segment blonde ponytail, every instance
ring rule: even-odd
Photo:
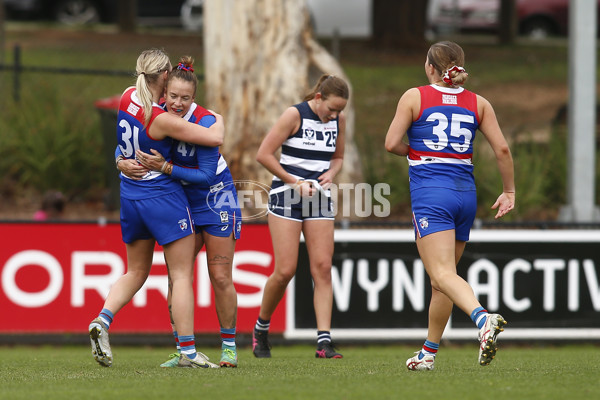
[[[163,50],[155,49],[150,49],[141,53],[137,60],[136,69],[137,78],[136,83],[136,87],[137,95],[142,105],[144,112],[145,121],[144,125],[147,126],[150,121],[152,114],[152,110],[153,98],[150,86],[156,83],[163,71],[170,71],[171,64],[167,54]]]

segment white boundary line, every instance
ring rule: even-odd
[[[506,331],[501,334],[501,339],[540,339],[581,340],[600,339],[600,328],[554,328],[548,329],[540,328],[536,329],[532,328],[519,328],[511,329],[507,326]],[[332,329],[331,333],[335,339],[352,340],[362,340],[366,339],[371,340],[423,340],[427,334],[427,328],[421,328],[417,329],[413,328],[402,329],[398,328],[396,329]],[[465,328],[447,329],[444,333],[443,339],[470,339],[477,340],[477,336],[478,330],[474,327],[469,329]],[[314,329],[298,329],[286,331],[283,336],[288,339],[316,339],[316,328]]]

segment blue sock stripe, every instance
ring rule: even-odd
[[[424,347],[428,347],[429,349],[438,350],[439,348],[439,343],[431,342],[433,341],[426,340],[424,344]]]
[[[235,338],[236,340],[236,328],[222,328],[221,326],[220,331],[222,343],[225,347],[226,346],[234,348],[236,347]]]
[[[220,333],[223,334],[235,335],[236,333],[236,329],[235,327],[233,328],[220,328]]]
[[[110,319],[110,322],[112,322],[114,318],[114,316],[112,312],[109,309],[103,308],[100,313],[101,314],[103,314]]]
[[[474,323],[475,322],[476,322],[477,315],[481,312],[485,312],[485,309],[482,307],[478,307],[474,309],[471,314],[470,317]]]
[[[194,335],[188,335],[184,336],[179,336],[180,345],[181,353],[186,355],[191,359],[195,358],[196,356],[195,339]]]
[[[99,314],[98,317],[99,318],[104,322],[107,328],[108,329],[109,329],[111,324],[112,324],[114,317],[113,313],[109,310],[105,308],[103,308]]]
[[[426,340],[421,350],[418,355],[418,360],[423,359],[423,357],[427,354],[435,356],[437,353],[439,347],[439,343],[431,342],[433,341]]]
[[[173,331],[173,336],[175,340],[176,345],[176,349],[177,349],[179,353],[180,351],[179,337],[177,331]]]

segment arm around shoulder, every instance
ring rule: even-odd
[[[223,144],[225,130],[223,118],[220,114],[215,114],[216,122],[211,126],[207,128],[197,124],[190,123],[183,118],[164,113],[155,118],[152,127],[151,136],[155,139],[162,139],[167,136],[174,138],[183,142],[205,146],[213,147],[217,147]]]

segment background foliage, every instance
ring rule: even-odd
[[[40,196],[48,189],[58,189],[66,194],[72,205],[95,205],[86,217],[96,218],[95,213],[116,217],[114,210],[108,210],[102,205],[107,195],[109,179],[114,179],[111,165],[107,168],[107,154],[111,154],[115,144],[113,133],[102,131],[99,112],[94,105],[95,100],[121,93],[124,88],[134,83],[133,68],[139,51],[151,47],[165,48],[174,62],[182,54],[192,54],[196,59],[196,72],[202,74],[202,38],[174,31],[141,32],[137,34],[118,34],[108,27],[80,30],[17,23],[8,25],[4,59],[7,64],[13,63],[12,50],[15,44],[22,46],[22,65],[132,71],[132,76],[72,75],[38,72],[21,73],[20,102],[13,100],[14,75],[8,68],[0,73],[0,86],[2,90],[0,128],[0,193],[3,199],[0,214],[18,217],[30,214]],[[567,102],[567,39],[555,39],[543,44],[521,41],[511,46],[495,45],[493,37],[452,37],[465,48],[469,77],[467,88],[484,96],[493,104],[502,128],[511,145],[516,167],[517,209],[507,217],[507,221],[554,220],[566,199],[566,128],[564,116],[559,117]],[[410,221],[406,159],[386,153],[383,146],[384,138],[400,97],[408,88],[426,83],[423,68],[425,54],[407,51],[380,51],[369,42],[342,41],[340,60],[351,81],[356,112],[356,140],[360,153],[365,180],[369,183],[387,182],[391,184],[392,221]],[[478,134],[475,144],[475,172],[480,206],[478,217],[488,221],[494,214],[489,208],[501,191],[501,183],[494,158],[482,134]],[[600,173],[596,173],[597,198],[600,198]],[[201,86],[197,98],[202,103],[203,95]]]

